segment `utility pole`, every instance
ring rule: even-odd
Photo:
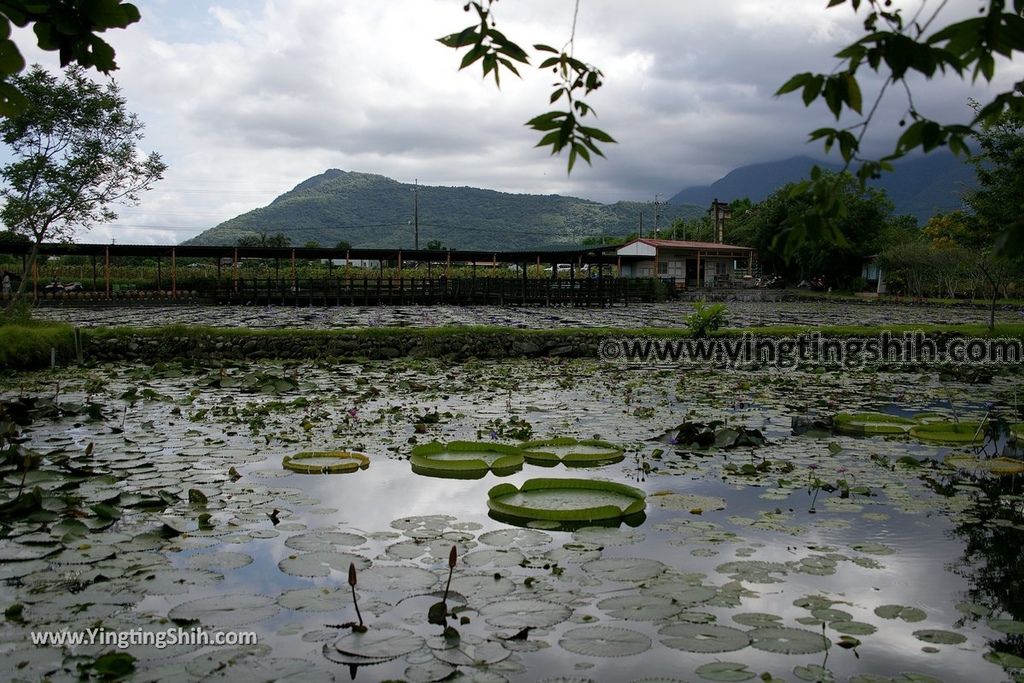
[[[660,217],[660,193],[655,195],[655,200],[654,204],[655,208],[655,238],[658,238],[660,235],[659,225]]]
[[[414,194],[414,249],[419,250],[418,242],[419,244],[419,224],[418,201],[418,178],[415,179]]]

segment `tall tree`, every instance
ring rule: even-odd
[[[26,97],[27,105],[18,115],[0,120],[0,134],[16,159],[0,169],[4,183],[0,196],[5,202],[0,217],[9,229],[32,238],[29,267],[35,262],[39,246],[43,241],[70,240],[75,231],[117,219],[113,206],[138,203],[140,193],[162,178],[166,167],[158,153],[142,154],[137,147],[143,138],[143,123],[125,108],[125,101],[115,83],[100,85],[89,80],[80,66],[68,66],[60,80],[36,64],[27,74],[16,76],[12,81]],[[23,276],[16,299],[23,294],[28,278]]]

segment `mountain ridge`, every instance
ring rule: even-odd
[[[503,250],[565,247],[579,244],[582,238],[600,235],[620,237],[637,231],[642,215],[645,234],[654,229],[654,208],[650,203],[622,201],[610,204],[562,195],[513,194],[485,188],[415,185],[372,173],[328,169],[301,182],[263,206],[234,217],[189,239],[183,244],[208,245],[235,244],[242,236],[283,233],[297,246],[313,241],[329,247],[343,240],[356,247],[413,247],[414,192],[419,198],[421,248],[437,239],[445,248]],[[886,190],[895,207],[894,213],[914,215],[922,225],[935,212],[961,208],[960,192],[976,184],[973,167],[948,154],[937,153],[903,161],[874,185]],[[661,228],[668,227],[677,218],[693,219],[705,216],[712,199],[728,202],[746,197],[758,202],[785,184],[805,178],[814,164],[836,171],[839,166],[803,155],[738,167],[710,185],[685,188],[659,207]]]

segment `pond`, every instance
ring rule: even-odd
[[[257,364],[223,367],[113,365],[4,379],[2,397],[9,414],[21,414],[26,445],[41,456],[26,473],[7,465],[0,502],[38,485],[41,504],[27,515],[5,520],[0,545],[5,680],[73,680],[112,669],[136,681],[261,680],[669,681],[726,680],[1020,680],[1024,658],[1024,580],[1019,551],[1024,534],[1020,475],[1000,477],[940,465],[955,450],[897,435],[849,436],[817,431],[793,435],[793,415],[881,410],[891,414],[938,413],[932,419],[980,420],[988,414],[1019,423],[1018,373],[1005,372],[980,385],[933,373],[628,369],[587,360],[474,362],[452,367],[438,361],[401,360],[368,364]],[[500,482],[518,486],[535,477],[611,480],[646,493],[645,516],[617,526],[511,525],[488,515],[488,491]],[[600,468],[525,465],[510,476],[455,479],[415,475],[407,458],[415,444],[461,440],[508,444],[557,437],[600,439],[623,447],[626,459]],[[30,632],[101,628],[112,631],[196,628],[258,634],[259,644],[238,647],[132,646],[129,661],[100,657],[112,646],[31,647]],[[764,434],[765,445],[696,449],[671,436],[679,424],[718,421]],[[282,468],[282,458],[301,451],[364,452],[371,465],[347,474],[298,474]],[[427,617],[446,589],[452,547],[456,554],[446,621],[458,638]],[[357,613],[348,581],[349,564],[356,566]],[[361,615],[366,634],[350,629]]]
[[[693,311],[693,303],[681,301],[602,308],[466,306],[314,307],[149,306],[100,308],[86,307],[43,307],[35,312],[36,317],[87,326],[146,326],[178,324],[257,328],[288,327],[315,328],[385,327],[432,327],[446,325],[492,325],[530,329],[605,327],[677,327]],[[898,305],[893,303],[808,301],[729,301],[728,327],[743,327],[773,325],[871,325],[897,321],[902,324],[988,323],[988,310],[983,306]],[[997,311],[997,322],[1009,323],[1022,321],[1019,310],[1002,308]]]

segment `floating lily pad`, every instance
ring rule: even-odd
[[[282,466],[286,469],[297,473],[308,474],[328,474],[349,473],[368,468],[370,463],[369,458],[363,454],[340,451],[319,451],[315,452],[304,452],[282,458]]]
[[[332,611],[349,607],[353,603],[351,592],[348,587],[335,589],[324,587],[317,587],[313,588],[297,589],[284,592],[277,599],[278,604],[285,608],[300,611]]]
[[[591,626],[571,629],[565,632],[559,641],[559,645],[564,649],[579,655],[606,657],[616,657],[636,655],[646,651],[651,647],[651,641],[649,637],[639,632],[624,628],[601,626]]]
[[[358,571],[367,568],[370,563],[365,557],[349,553],[317,551],[292,556],[282,560],[277,564],[282,571],[293,576],[312,577],[320,577],[329,576],[332,570],[342,572],[347,571],[350,564],[354,564]]]
[[[611,581],[646,581],[663,574],[668,567],[660,561],[646,558],[603,558],[588,562],[582,565],[583,570],[600,578]]]
[[[966,637],[959,633],[946,630],[934,629],[925,629],[912,632],[915,637],[925,642],[935,644],[959,644],[967,641]]]
[[[577,479],[549,479],[541,478],[526,480],[519,489],[510,484],[500,484],[490,489],[488,506],[495,517],[523,520],[547,520],[559,522],[590,522],[621,519],[642,514],[645,508],[644,493],[639,489],[614,482]]]
[[[1020,621],[1005,619],[992,619],[987,622],[989,627],[994,630],[1009,635],[1020,635],[1024,634],[1024,621]]]
[[[334,648],[342,654],[370,659],[392,659],[406,655],[422,648],[425,644],[424,639],[410,631],[404,629],[390,628],[370,628],[365,633],[352,632],[335,641]]]
[[[206,627],[231,627],[253,623],[274,615],[280,610],[274,598],[268,596],[255,594],[228,594],[208,597],[184,603],[170,610],[168,617],[177,622],[197,622]]]
[[[421,591],[431,589],[438,581],[438,577],[429,571],[420,568],[395,566],[375,566],[358,573],[358,587],[363,590],[374,592],[395,590],[408,591]]]
[[[638,595],[627,595],[607,598],[597,604],[598,608],[613,618],[634,621],[661,621],[677,615],[683,610],[683,606],[675,603],[670,599],[656,596]]]
[[[874,613],[878,616],[885,619],[899,619],[910,623],[922,621],[927,617],[926,613],[922,610],[918,608],[898,605],[883,605],[874,609]]]
[[[519,444],[527,463],[543,466],[554,466],[561,462],[568,467],[597,467],[617,463],[624,459],[623,449],[607,442],[598,440],[579,440],[564,437],[547,440],[528,441]]]
[[[451,647],[434,650],[434,656],[450,665],[459,666],[477,667],[490,665],[506,660],[511,656],[511,652],[498,643],[486,641],[474,642],[464,639],[460,639]]]
[[[972,421],[950,422],[921,423],[911,428],[910,435],[922,442],[944,445],[957,445],[982,444],[985,438],[987,425],[980,422]]]
[[[728,662],[713,662],[699,666],[695,669],[695,673],[703,679],[715,681],[734,682],[750,680],[756,677],[755,673],[749,670],[747,664]]]
[[[544,545],[552,541],[551,535],[535,530],[514,528],[516,529],[503,529],[487,532],[479,536],[478,541],[486,545],[501,547],[509,546],[526,547],[532,547]]]
[[[719,653],[739,650],[746,647],[751,642],[746,632],[735,628],[710,624],[681,623],[667,626],[660,630],[661,642],[666,646],[674,649],[698,653]]]
[[[824,651],[831,645],[830,641],[820,633],[806,630],[787,627],[766,627],[750,630],[747,634],[753,647],[764,651],[782,654],[809,654]]]
[[[499,476],[506,476],[520,470],[524,462],[524,454],[517,448],[501,444],[482,442],[453,441],[446,444],[434,442],[417,446],[412,450],[410,461],[413,472],[426,476],[461,479],[474,479],[483,478],[489,471]]]
[[[530,599],[517,599],[492,603],[483,607],[480,612],[488,624],[503,628],[521,628],[529,626],[535,628],[547,628],[568,619],[572,612],[570,608],[560,604],[544,600]]]
[[[1024,461],[1008,457],[998,457],[988,458],[965,455],[949,456],[942,463],[961,469],[987,473],[999,476],[1006,476],[1024,473]]]
[[[900,434],[905,433],[915,425],[913,420],[883,413],[867,412],[863,413],[840,413],[835,416],[833,423],[835,431],[842,434],[857,435]]]

